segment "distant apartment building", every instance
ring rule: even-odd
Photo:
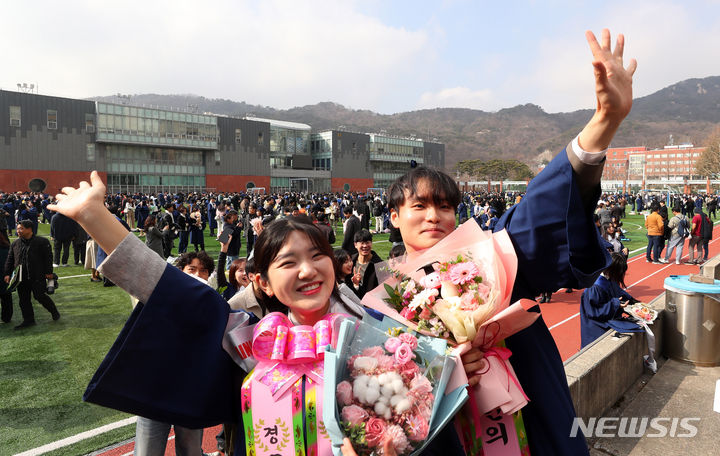
[[[242,191],[260,186],[268,191],[308,191],[312,192],[349,191],[365,192],[369,188],[384,187],[413,166],[423,164],[443,169],[445,162],[444,144],[407,138],[332,130],[313,133],[310,125],[279,120],[250,117],[240,118],[174,109],[64,98],[0,90],[0,191],[29,190],[29,182],[42,183],[47,193],[57,193],[63,186],[75,185],[93,170],[99,171],[110,192],[207,191]]]

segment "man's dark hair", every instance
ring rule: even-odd
[[[343,213],[346,214],[352,214],[353,210],[353,208],[349,205],[348,205],[343,208]]]
[[[23,220],[22,220],[19,222],[17,222],[25,228],[33,228],[33,223],[31,220],[27,219]]]
[[[453,208],[457,207],[461,200],[461,193],[455,181],[448,175],[436,169],[424,167],[418,167],[405,174],[393,182],[388,189],[388,207],[396,211],[405,203],[406,193],[421,201],[430,202],[438,206],[444,203],[450,204]],[[426,182],[428,193],[423,195],[418,194],[418,187],[422,182]]]
[[[354,238],[354,242],[363,242],[372,241],[372,234],[366,229],[362,229],[355,233]]]
[[[188,252],[184,253],[177,259],[175,264],[178,269],[182,270],[195,259],[197,258],[200,262],[203,267],[208,270],[208,275],[212,274],[215,268],[214,261],[205,251],[200,251],[198,252]]]

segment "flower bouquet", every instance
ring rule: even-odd
[[[355,325],[350,322],[342,323],[336,352],[326,352],[325,361],[326,382],[324,420],[337,454],[344,437],[349,437],[358,455],[380,455],[388,439],[398,455],[418,454],[460,408],[468,397],[464,387],[446,394],[446,388],[452,371],[455,366],[453,361],[445,355],[446,341],[423,336],[418,337],[400,328],[385,327],[390,321],[382,322],[369,318]],[[331,388],[333,371],[335,388]],[[331,401],[336,405],[327,406]]]
[[[514,441],[519,453],[523,447],[522,426],[516,426],[512,415],[517,412],[528,402],[509,360],[511,353],[502,343],[505,338],[531,325],[540,314],[526,311],[536,303],[530,300],[523,300],[510,304],[511,296],[517,270],[517,259],[511,240],[506,232],[487,233],[474,223],[465,223],[451,234],[413,259],[395,267],[384,282],[365,296],[362,303],[422,333],[447,339],[459,361],[459,356],[473,347],[479,348],[485,355],[479,384],[471,390],[466,422],[474,429],[462,431],[467,448],[469,440],[483,439],[482,446],[487,454],[493,454],[494,439],[487,435],[499,419],[504,428],[517,431],[519,438]],[[457,365],[449,386],[450,390],[468,382],[463,366]],[[507,443],[513,439],[502,439]]]
[[[654,322],[658,315],[657,311],[651,308],[645,303],[634,303],[636,304],[629,305],[625,307],[624,311],[638,320],[646,323],[647,324],[651,324]]]

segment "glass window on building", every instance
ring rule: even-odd
[[[95,131],[95,118],[94,114],[86,113],[85,116],[85,129],[87,133],[94,133]]]
[[[86,157],[88,161],[95,161],[96,157],[95,150],[95,144],[93,143],[88,143],[86,146]]]
[[[240,128],[236,128],[238,129],[235,129],[235,144],[240,145],[241,143],[242,135],[242,131]]]
[[[47,128],[50,129],[57,129],[57,110],[47,110]]]
[[[220,151],[215,151],[214,154],[215,165],[218,166],[220,165],[221,157]]]
[[[263,132],[259,132],[258,135],[258,140],[257,144],[260,146],[264,145],[264,139]]]
[[[9,110],[10,126],[16,127],[20,127],[21,125],[21,107],[19,106],[9,106]]]

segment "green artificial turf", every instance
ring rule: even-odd
[[[21,319],[16,293],[14,297],[15,312],[12,323],[0,325],[0,456],[14,454],[34,448],[124,419],[130,415],[82,402],[81,397],[92,375],[118,334],[131,311],[129,296],[117,287],[106,288],[100,283],[90,283],[88,271],[79,266],[56,268],[56,273],[62,278],[57,292],[52,296],[62,316],[59,321],[53,323],[48,312],[34,302],[37,326],[14,332],[13,328]],[[134,433],[134,426],[127,426],[50,453],[55,456],[86,454],[132,437]],[[624,218],[625,227],[631,240],[625,244],[631,251],[647,245],[642,214]],[[374,250],[385,260],[391,247],[387,234],[374,235]],[[219,250],[219,243],[205,231],[206,251],[215,258]],[[341,245],[343,237],[339,226],[335,249]],[[49,226],[40,224],[40,235],[48,235]],[[245,254],[245,240],[240,253]]]

